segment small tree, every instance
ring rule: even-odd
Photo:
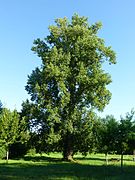
[[[131,112],[126,114],[126,116],[125,117],[121,117],[120,123],[119,126],[118,137],[117,137],[118,139],[117,150],[121,155],[121,167],[123,167],[123,156],[126,151],[130,148],[129,146],[131,138],[132,136],[132,140],[135,136],[134,132],[135,130],[135,124],[134,115],[135,113],[132,109]]]
[[[22,119],[20,119],[19,115],[15,109],[12,113],[9,109],[3,107],[2,112],[0,115],[0,144],[6,148],[6,153],[7,161],[8,163],[9,153],[9,146],[15,142],[19,140],[19,141],[24,142],[28,137],[28,133],[26,131],[25,122],[24,118]]]
[[[100,136],[100,143],[99,141],[100,147],[100,151],[105,153],[106,161],[107,165],[108,163],[108,156],[107,156],[109,152],[115,152],[116,150],[117,142],[118,130],[119,124],[117,120],[115,119],[113,115],[107,115],[105,118],[101,119],[100,134],[101,138]]]

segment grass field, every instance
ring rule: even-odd
[[[13,160],[9,160],[8,164],[5,163],[5,160],[0,160],[0,180],[45,180],[50,179],[55,180],[60,180],[64,179],[65,180],[79,179],[86,180],[84,179],[97,180],[135,180],[135,162],[132,161],[132,156],[124,156],[124,167],[122,170],[120,167],[120,162],[116,162],[115,160],[112,160],[112,158],[119,158],[119,156],[114,156],[110,155],[109,157],[110,161],[107,167],[106,165],[103,154],[88,155],[88,156],[84,158],[84,157],[80,155],[76,155],[75,158],[76,162],[65,162],[61,161],[61,156],[62,155],[53,153],[54,154],[39,156],[41,155],[31,156],[27,156],[23,158],[25,159]]]

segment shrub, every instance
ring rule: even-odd
[[[0,148],[0,159],[2,159],[6,157],[6,150],[4,146],[3,146],[1,147]]]
[[[19,142],[12,144],[9,149],[9,157],[12,158],[19,158],[24,156],[27,152],[27,145],[25,144],[23,144]]]
[[[34,156],[36,153],[36,149],[34,148],[30,149],[29,149],[27,153],[28,156]]]

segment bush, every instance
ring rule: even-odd
[[[5,147],[0,147],[0,159],[2,159],[6,157],[6,151]]]
[[[29,149],[27,153],[28,156],[34,156],[36,153],[36,148],[32,148],[34,149]]]
[[[18,158],[22,157],[26,154],[27,150],[27,145],[26,144],[22,144],[20,142],[12,144],[9,148],[9,158],[12,158],[10,159],[14,158]]]

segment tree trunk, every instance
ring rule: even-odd
[[[108,165],[108,153],[105,153],[105,155],[106,165]]]
[[[133,151],[133,161],[135,161],[135,148]]]
[[[8,164],[9,155],[9,151],[7,147],[6,154],[6,163]]]
[[[121,168],[123,168],[123,151],[121,154]]]
[[[73,159],[73,152],[72,139],[71,135],[68,134],[65,139],[64,141],[63,154],[63,160],[68,161],[72,161]]]
[[[65,148],[63,152],[63,160],[68,161],[72,161],[73,159],[73,151],[71,149],[67,148]]]

